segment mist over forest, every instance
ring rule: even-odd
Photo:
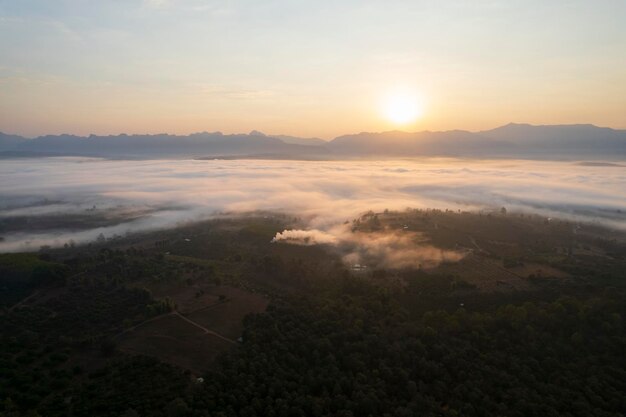
[[[22,158],[3,160],[0,173],[5,180],[0,187],[2,202],[0,206],[0,249],[13,251],[38,248],[43,245],[61,246],[71,241],[85,243],[102,235],[106,237],[122,236],[130,232],[172,227],[185,222],[204,220],[219,214],[264,211],[284,212],[303,219],[307,227],[325,232],[368,211],[401,210],[408,208],[431,208],[478,211],[498,210],[502,207],[522,213],[533,213],[624,228],[625,170],[615,164],[513,160],[471,160],[437,159],[374,161],[333,161],[213,160],[152,160],[128,161],[70,157],[30,159]],[[61,220],[68,216],[79,216],[85,224],[64,224]],[[21,219],[30,219],[24,227],[11,227]]]

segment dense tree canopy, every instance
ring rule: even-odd
[[[457,276],[422,270],[388,271],[380,268],[368,274],[350,272],[334,257],[312,248],[304,258],[296,256],[300,247],[276,254],[266,247],[271,230],[249,226],[234,234],[212,234],[209,243],[222,242],[220,255],[203,256],[203,246],[173,245],[155,244],[155,249],[97,247],[81,252],[71,247],[50,255],[2,255],[0,264],[3,295],[0,316],[0,416],[148,416],[152,417],[259,416],[572,416],[622,416],[626,414],[626,296],[623,271],[624,253],[615,243],[606,243],[611,258],[599,263],[598,258],[564,255],[557,265],[572,272],[569,280],[529,279],[529,290],[485,293]],[[116,335],[137,324],[177,308],[169,298],[157,298],[138,283],[151,282],[158,288],[175,279],[185,288],[197,281],[220,282],[270,293],[273,299],[266,312],[245,317],[242,339],[203,373],[194,373],[152,358],[118,350]],[[37,303],[16,301],[36,294]],[[221,303],[228,297],[216,296]]]

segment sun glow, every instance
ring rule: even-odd
[[[405,91],[396,91],[387,95],[384,99],[382,105],[382,110],[385,117],[387,119],[391,122],[398,125],[405,125],[414,122],[423,115],[423,102],[419,96]]]

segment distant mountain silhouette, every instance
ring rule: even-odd
[[[16,135],[10,135],[0,132],[0,151],[6,151],[13,150],[20,145],[24,138]]]
[[[259,158],[266,156],[273,159],[310,159],[368,157],[405,157],[428,156],[526,158],[535,159],[626,159],[626,130],[618,130],[587,125],[562,125],[538,126],[512,123],[495,129],[479,132],[471,132],[458,130],[438,132],[423,131],[414,133],[395,131],[376,133],[362,133],[340,136],[328,142],[317,138],[302,138],[280,135],[269,136],[255,130],[247,134],[224,135],[220,132],[202,132],[184,136],[167,134],[102,136],[48,135],[31,139],[0,133],[0,155],[6,158],[25,156],[87,156],[117,158],[167,158],[238,157],[253,156]]]
[[[282,140],[282,141],[286,143],[304,145],[310,145],[323,146],[327,144],[328,142],[322,139],[318,138],[303,138],[291,136],[283,135],[274,135],[272,136]]]
[[[409,133],[403,132],[363,133],[338,137],[327,145],[333,152],[344,155],[369,156],[373,155],[388,156],[416,156],[499,157],[540,159],[569,158],[626,158],[626,130],[617,130],[589,125],[569,125],[535,126],[527,124],[516,124],[512,123],[495,129],[475,133],[466,131],[424,132]]]
[[[336,153],[344,155],[369,156],[373,155],[390,156],[479,156],[488,152],[492,155],[497,154],[505,155],[514,152],[516,146],[496,140],[487,138],[468,131],[455,130],[442,132],[431,132],[427,131],[412,133],[396,131],[377,133],[363,133],[341,136],[331,141],[328,145],[330,149]]]
[[[477,132],[481,136],[517,144],[527,157],[544,154],[559,154],[563,156],[590,155],[626,155],[626,130],[617,130],[599,127],[589,124],[565,125],[543,125],[537,126],[526,124],[519,124],[512,123],[489,131]]]
[[[284,135],[268,135],[281,140],[285,143],[289,144],[306,145],[308,146],[313,145],[324,145],[328,143],[324,140],[319,138],[306,138]],[[254,136],[269,136],[255,129],[248,134]]]
[[[163,134],[149,135],[134,135],[100,136],[92,135],[85,137],[70,135],[50,135],[29,139],[20,138],[17,142],[11,142],[12,146],[2,147],[4,156],[49,156],[53,155],[64,156],[92,156],[122,158],[120,157],[139,158],[198,157],[214,155],[258,155],[263,154],[282,155],[322,155],[328,153],[327,149],[317,146],[310,146],[287,143],[277,138],[263,135],[259,132],[253,132],[248,135],[243,134],[225,135],[219,132],[210,133],[204,132],[183,136]]]

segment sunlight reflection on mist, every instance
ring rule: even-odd
[[[168,160],[126,161],[85,158],[5,159],[0,166],[0,221],[6,222],[17,216],[34,216],[84,214],[91,209],[116,213],[106,225],[84,230],[55,229],[27,232],[19,229],[1,233],[0,251],[35,249],[42,245],[61,245],[71,239],[77,242],[93,240],[98,234],[110,235],[173,226],[182,221],[205,219],[217,212],[241,212],[255,210],[273,210],[293,213],[308,220],[311,228],[326,230],[367,210],[418,208],[461,208],[467,210],[505,206],[509,209],[588,221],[600,221],[612,227],[626,228],[626,170],[619,167],[562,162],[502,160],[482,161],[476,160],[428,159],[392,161],[272,161],[246,160]],[[125,213],[140,213],[130,217]]]

